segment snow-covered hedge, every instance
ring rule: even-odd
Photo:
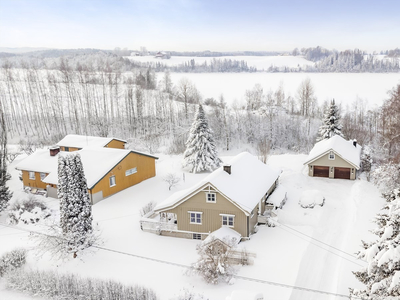
[[[140,286],[125,286],[118,282],[110,280],[105,281],[99,279],[81,278],[73,274],[59,274],[55,272],[47,271],[31,271],[15,270],[17,271],[8,273],[7,277],[7,287],[11,289],[36,295],[55,300],[97,299],[108,300],[157,300],[158,298],[153,290]]]
[[[7,273],[9,272],[17,269],[24,265],[26,261],[26,250],[24,249],[15,249],[11,251],[6,253],[2,256],[0,258],[0,277],[2,277]]]
[[[302,208],[313,208],[317,205],[321,206],[322,207],[325,203],[325,198],[319,190],[306,190],[305,192],[304,190],[299,200],[299,203]]]
[[[10,208],[8,214],[8,224],[17,224],[21,222],[25,224],[34,224],[39,222],[44,219],[45,219],[51,215],[50,211],[44,202],[38,199],[33,195],[29,195],[28,198],[17,200]]]

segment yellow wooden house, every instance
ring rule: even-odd
[[[82,135],[68,134],[61,140],[56,145],[59,146],[61,151],[70,152],[80,150],[86,147],[99,147],[106,148],[125,149],[126,140],[109,137],[104,137],[86,136]]]

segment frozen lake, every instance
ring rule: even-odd
[[[341,102],[345,108],[347,104],[352,103],[357,97],[368,101],[369,106],[381,105],[384,99],[388,98],[387,92],[395,86],[400,83],[400,73],[267,73],[261,72],[259,73],[172,73],[171,75],[174,85],[177,85],[181,78],[186,77],[194,83],[202,95],[203,99],[211,97],[218,99],[222,93],[228,103],[232,103],[235,99],[239,101],[244,101],[245,91],[253,88],[255,84],[260,83],[264,89],[264,94],[270,90],[275,91],[282,83],[286,95],[290,95],[296,97],[298,87],[305,78],[310,78],[314,88],[315,94],[319,103],[334,98],[338,103]],[[158,72],[158,80],[162,79],[163,74]]]

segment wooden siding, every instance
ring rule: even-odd
[[[68,152],[71,152],[81,150],[81,148],[71,147],[66,147],[68,148]],[[65,146],[60,146],[60,150],[62,151],[66,151],[65,148]]]
[[[125,149],[125,142],[113,139],[114,140],[112,140],[104,147],[108,148]]]
[[[42,182],[40,176],[40,172],[35,172],[35,179],[29,179],[29,171],[27,171],[23,170],[22,173],[23,185],[27,187],[38,188],[42,189],[46,189],[47,185],[46,183]],[[47,177],[48,174],[49,173],[45,173]]]
[[[219,214],[225,214],[234,215],[234,227],[230,227],[237,231],[244,237],[248,237],[247,226],[247,217],[244,212],[220,194],[217,192],[216,199],[216,203],[206,203],[206,192],[200,191],[175,208],[163,212],[176,214],[177,220],[178,230],[202,233],[207,233],[212,232],[218,229],[222,226],[222,218]],[[198,212],[202,212],[202,224],[190,224],[190,216],[189,211]]]
[[[90,190],[90,194],[94,194],[102,190],[104,198],[116,193],[147,179],[156,176],[155,163],[155,158],[150,157],[141,155],[134,153],[129,153],[126,157],[107,174]],[[125,171],[136,167],[138,172],[125,177]],[[111,176],[115,176],[116,182],[115,186],[110,187],[109,179]]]
[[[328,153],[316,160],[309,163],[308,166],[309,172],[309,176],[314,176],[313,172],[314,166],[320,166],[325,166],[330,168],[333,167],[333,172],[329,172],[329,178],[334,178],[334,169],[335,167],[344,168],[348,168],[353,169],[354,172],[350,174],[351,178],[349,179],[355,179],[356,177],[356,171],[354,167],[349,163],[340,157],[335,153],[335,159],[331,160],[329,158],[329,153]],[[313,166],[311,170],[310,166]]]

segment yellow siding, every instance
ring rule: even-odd
[[[40,174],[39,172],[35,172],[35,179],[29,179],[29,171],[27,171],[23,170],[22,173],[23,185],[28,187],[37,188],[46,189],[47,184],[41,181]],[[46,173],[46,177],[48,174],[49,173]]]
[[[216,203],[206,203],[206,192],[200,191],[175,208],[164,212],[176,214],[178,230],[188,231],[202,233],[207,233],[212,232],[218,229],[222,226],[222,218],[219,214],[224,214],[235,215],[234,224],[233,229],[240,233],[244,237],[248,236],[247,231],[247,217],[245,213],[224,197],[217,192]],[[189,211],[202,212],[202,225],[194,224],[190,224],[190,216]]]
[[[103,198],[104,198],[123,190],[140,182],[156,175],[155,164],[155,158],[150,157],[141,155],[134,153],[130,153],[89,191],[92,195],[102,190]],[[125,171],[136,167],[138,172],[125,177]],[[109,177],[114,175],[116,179],[116,185],[110,188]]]
[[[125,142],[124,142],[117,140],[114,139],[108,143],[105,147],[109,148],[124,149],[125,149]]]
[[[68,151],[69,152],[77,151],[81,149],[82,148],[68,147],[69,148]],[[62,151],[66,151],[64,146],[60,146],[60,150]]]

